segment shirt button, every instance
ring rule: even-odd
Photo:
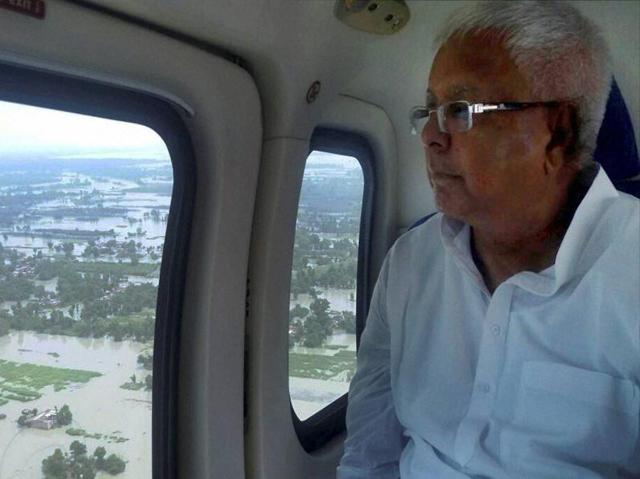
[[[491,388],[490,387],[488,384],[484,383],[479,383],[477,386],[478,391],[484,394],[485,394],[489,393]]]
[[[500,326],[494,324],[494,325],[491,326],[491,332],[492,332],[494,336],[499,336],[501,332],[501,330]]]

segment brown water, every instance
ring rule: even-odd
[[[86,444],[90,454],[99,446],[105,447],[108,454],[115,453],[127,461],[126,471],[116,477],[123,479],[142,479],[151,477],[151,391],[130,391],[119,388],[134,372],[141,381],[149,372],[137,366],[137,355],[150,347],[146,344],[130,341],[115,342],[109,339],[90,339],[19,332],[0,337],[0,359],[58,367],[95,371],[104,375],[83,384],[76,384],[62,391],[54,392],[51,386],[44,389],[41,399],[24,403],[12,401],[0,408],[0,413],[6,414],[7,418],[0,421],[0,479],[41,479],[41,462],[57,448],[67,451],[70,444],[75,438]],[[73,414],[73,421],[70,426],[46,431],[27,428],[18,428],[16,421],[23,408],[36,408],[42,410],[68,404]],[[108,442],[108,439],[93,439],[69,436],[64,432],[68,427],[81,428],[92,434],[96,433],[126,437],[128,441],[121,443]],[[48,353],[58,353],[57,358]],[[106,474],[97,477],[113,477]]]

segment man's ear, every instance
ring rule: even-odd
[[[574,104],[567,102],[563,102],[554,108],[551,108],[547,117],[550,138],[546,148],[547,160],[545,167],[547,170],[558,169],[567,162],[567,158],[574,154],[577,140],[578,123],[576,108]]]

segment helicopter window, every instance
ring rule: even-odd
[[[307,159],[300,194],[294,246],[290,299],[289,326],[289,387],[292,407],[299,431],[303,424],[321,424],[324,415],[343,414],[350,381],[355,371],[357,338],[366,308],[365,279],[372,186],[368,147],[360,138],[330,130],[317,129],[312,140],[312,150]]]
[[[185,175],[181,167],[176,168],[174,156],[188,150],[162,138],[152,127],[159,120],[145,121],[149,106],[158,107],[161,102],[139,95],[136,111],[131,111],[131,91],[123,94],[103,87],[74,89],[78,80],[53,79],[7,66],[0,69],[0,75],[22,76],[26,90],[13,89],[11,81],[0,97],[0,340],[0,477],[93,477],[101,471],[123,477],[156,478],[153,452],[172,449],[162,433],[171,427],[171,407],[163,397],[174,376],[170,357],[176,346],[167,335],[177,326],[177,315],[170,316],[178,298],[170,298],[166,271],[179,263],[172,246],[179,239],[175,215],[184,196]],[[170,109],[165,108],[166,117],[160,131],[169,127]],[[64,87],[74,91],[73,100],[62,103],[71,96],[62,94]],[[47,96],[39,86],[56,89]],[[152,115],[162,115],[161,105]]]

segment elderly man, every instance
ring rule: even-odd
[[[345,452],[338,469],[338,478],[587,478],[640,477],[640,201],[616,191],[607,176],[591,159],[609,88],[607,49],[596,28],[569,4],[546,2],[487,2],[460,11],[445,25],[429,77],[426,107],[414,109],[411,119],[420,131],[427,158],[427,172],[440,213],[402,236],[390,251],[380,273],[360,347],[357,372],[350,388]]]

